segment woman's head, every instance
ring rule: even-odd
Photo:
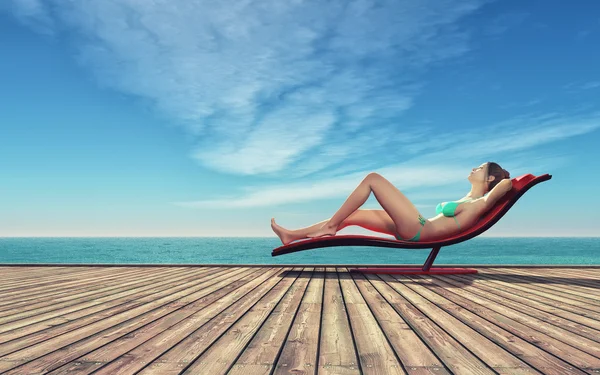
[[[509,172],[504,169],[498,164],[494,162],[486,162],[475,168],[474,168],[469,176],[469,180],[473,183],[482,183],[486,184],[486,191],[490,191],[503,179],[510,178]]]

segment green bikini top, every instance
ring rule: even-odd
[[[445,202],[439,203],[436,207],[436,214],[444,213],[443,214],[444,216],[449,217],[455,216],[455,211],[457,206],[462,203],[470,201],[474,199],[479,199],[477,198],[467,198],[469,199],[455,201]],[[484,196],[488,194],[489,193],[485,193]]]

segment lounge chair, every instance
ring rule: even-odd
[[[553,177],[548,174],[536,176],[529,173],[512,179],[512,189],[503,196],[494,207],[481,216],[472,227],[465,231],[444,239],[426,242],[414,242],[398,240],[394,238],[384,238],[375,236],[353,235],[343,235],[327,236],[297,241],[275,248],[272,252],[272,256],[277,256],[305,250],[327,247],[344,246],[370,246],[412,249],[433,248],[422,267],[382,268],[378,267],[366,268],[353,268],[349,271],[359,271],[365,273],[400,274],[456,274],[477,273],[476,269],[436,267],[431,267],[442,246],[447,246],[466,241],[481,234],[490,228],[503,217],[506,213],[527,190],[541,182],[549,180]]]

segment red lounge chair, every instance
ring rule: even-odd
[[[498,222],[523,194],[538,183],[549,180],[553,177],[548,174],[537,176],[526,174],[512,179],[512,189],[508,192],[497,202],[495,206],[484,214],[473,227],[446,239],[426,242],[414,242],[370,236],[358,235],[343,235],[327,236],[298,241],[276,248],[272,251],[272,256],[277,256],[294,252],[325,247],[344,246],[372,246],[410,249],[433,248],[422,268],[417,267],[385,268],[374,267],[370,268],[354,268],[349,271],[360,271],[364,273],[401,274],[454,274],[477,273],[475,269],[448,268],[444,267],[431,268],[434,261],[441,247],[456,244],[468,240],[481,234]]]

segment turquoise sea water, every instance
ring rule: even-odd
[[[276,237],[235,238],[0,238],[0,263],[113,264],[322,264],[423,264],[431,249],[396,249],[377,247],[332,247],[305,251],[273,257],[271,251],[282,244]],[[547,264],[600,265],[600,238],[497,238],[479,237],[458,244],[442,248],[434,264]]]

